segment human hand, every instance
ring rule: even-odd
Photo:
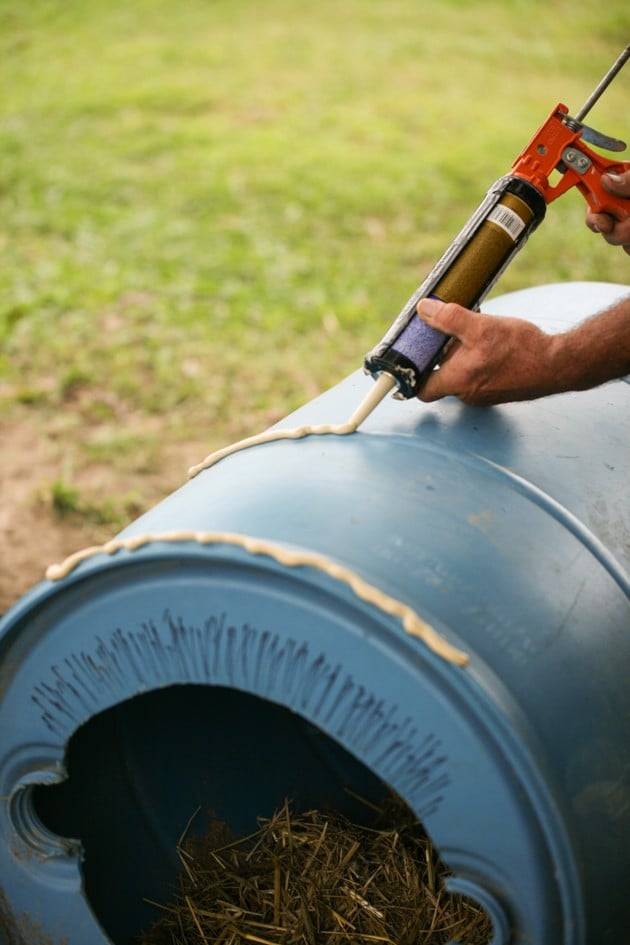
[[[454,338],[439,368],[432,372],[418,396],[423,402],[431,402],[448,395],[454,395],[468,405],[487,406],[506,402],[532,399],[554,392],[554,372],[550,364],[554,346],[554,336],[548,335],[532,323],[521,319],[495,316],[473,312],[453,303],[444,303],[434,299],[422,299],[418,305],[418,314],[425,323]]]
[[[603,188],[614,195],[628,198],[628,210],[629,216],[622,220],[618,220],[612,215],[605,213],[595,213],[589,209],[586,213],[585,223],[594,233],[601,233],[604,239],[611,245],[620,245],[626,253],[630,255],[630,169],[621,175],[604,174],[601,179]]]

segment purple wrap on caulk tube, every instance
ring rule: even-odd
[[[446,335],[428,325],[419,318],[414,316],[401,334],[392,345],[392,349],[408,358],[419,370],[424,370],[429,366],[447,339]]]

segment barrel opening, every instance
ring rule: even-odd
[[[35,811],[45,828],[63,837],[79,839],[83,850],[82,871],[85,897],[113,945],[135,945],[139,935],[164,913],[160,907],[173,900],[182,866],[177,849],[183,834],[202,837],[215,820],[223,821],[240,836],[257,830],[259,817],[269,817],[289,799],[295,811],[330,810],[369,828],[374,822],[374,810],[390,792],[386,784],[323,731],[285,707],[235,689],[198,685],[176,685],[138,695],[90,718],[69,740],[66,758],[68,780],[56,785],[38,785],[32,790]]]

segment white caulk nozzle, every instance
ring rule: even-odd
[[[378,377],[374,385],[359,405],[348,421],[348,425],[356,430],[375,409],[387,395],[396,385],[396,379],[390,374],[383,371]]]

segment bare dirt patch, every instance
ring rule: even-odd
[[[94,463],[87,463],[81,447],[92,431],[77,424],[72,430],[62,429],[55,422],[43,423],[41,415],[25,410],[11,411],[11,418],[0,422],[0,614],[4,613],[18,598],[42,579],[48,565],[83,547],[107,540],[143,511],[184,483],[188,466],[200,460],[213,445],[204,439],[171,444],[166,428],[159,448],[155,445],[160,439],[159,421],[150,432],[152,445],[149,457],[141,451],[123,459],[114,455],[109,463],[106,456]],[[55,502],[55,484],[60,482],[77,491],[82,503],[79,508],[60,509]]]

